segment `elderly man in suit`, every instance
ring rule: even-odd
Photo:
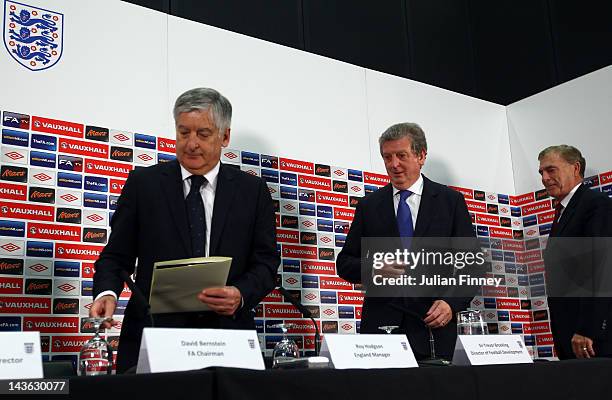
[[[232,107],[228,100],[215,90],[206,88],[196,88],[179,95],[174,107],[176,134],[176,161],[170,162],[132,171],[127,180],[111,223],[112,230],[108,243],[95,263],[94,290],[94,302],[90,310],[90,316],[112,317],[127,274],[136,272],[135,285],[148,297],[150,289],[154,262],[208,256],[222,256],[233,257],[226,287],[204,288],[196,297],[211,308],[209,312],[164,314],[155,317],[155,326],[239,329],[254,329],[254,308],[274,287],[279,258],[276,248],[274,208],[267,186],[262,180],[220,162],[221,149],[229,144]],[[123,372],[136,364],[143,327],[148,323],[146,308],[131,299],[125,312],[118,352],[117,372]]]
[[[433,182],[420,173],[427,157],[427,144],[423,130],[415,123],[401,123],[389,127],[379,138],[380,151],[391,183],[362,199],[356,208],[355,216],[344,246],[337,259],[338,275],[350,282],[361,283],[362,279],[361,268],[362,238],[417,237],[428,238],[434,237],[445,238],[458,237],[475,238],[466,204],[461,194],[443,185]],[[361,333],[381,333],[379,326],[399,326],[401,331],[407,334],[416,358],[423,359],[429,355],[429,328],[433,333],[438,356],[452,358],[456,336],[456,312],[463,310],[469,305],[470,298],[449,296],[443,298],[411,297],[409,291],[406,297],[398,298],[366,296],[362,310]],[[383,274],[389,276],[401,276],[404,272],[403,267],[388,266],[383,268]]]
[[[559,145],[549,147],[541,151],[538,157],[542,182],[548,193],[556,202],[554,219],[544,256],[546,268],[547,289],[551,326],[557,354],[560,359],[577,358],[588,358],[598,356],[612,356],[612,336],[607,325],[612,324],[612,299],[603,291],[610,287],[610,282],[603,282],[611,266],[609,239],[612,235],[612,201],[604,193],[590,189],[582,184],[586,165],[586,161],[579,150],[572,146]]]

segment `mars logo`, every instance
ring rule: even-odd
[[[321,329],[323,333],[337,333],[338,331],[338,321],[322,321]]]
[[[348,191],[348,184],[347,182],[339,181],[333,181],[333,191],[345,193],[349,192]]]
[[[333,261],[335,257],[335,253],[333,249],[318,248],[318,253],[319,259]]]
[[[315,164],[315,174],[317,175],[329,177],[331,169],[330,166],[321,164]]]
[[[99,127],[93,126],[87,126],[86,129],[85,133],[85,137],[86,139],[99,141],[108,142],[109,140],[109,130],[106,128]]]
[[[315,233],[305,232],[300,232],[300,243],[303,244],[307,244],[312,245],[316,244],[317,237]]]
[[[27,168],[12,166],[3,165],[1,168],[0,179],[7,181],[22,182],[27,182]]]
[[[55,65],[61,58],[63,47],[63,14],[11,1],[6,1],[4,19],[4,41],[7,51],[18,63],[32,71],[37,71],[47,69]]]

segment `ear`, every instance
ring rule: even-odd
[[[417,161],[421,167],[423,166],[426,160],[427,154],[425,150],[423,150],[417,157]]]
[[[580,176],[580,171],[581,165],[579,161],[578,161],[574,163],[574,176],[578,178],[582,178]]]
[[[222,147],[226,147],[228,146],[230,141],[230,137],[231,129],[229,128],[227,128],[223,134],[221,140],[222,138]]]

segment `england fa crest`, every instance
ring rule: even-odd
[[[63,14],[13,1],[5,0],[3,34],[5,46],[10,55],[20,64],[33,71],[45,70],[57,64],[62,55],[63,45]]]

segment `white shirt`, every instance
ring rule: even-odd
[[[405,200],[408,205],[412,216],[413,230],[416,226],[416,223],[421,200],[424,183],[422,175],[419,175],[419,177],[412,186],[406,189],[413,193]],[[395,214],[397,215],[398,208],[400,199],[400,189],[393,187],[393,199]]]
[[[200,187],[200,192],[203,202],[205,211],[206,233],[205,257],[209,257],[209,249],[212,215],[214,204],[218,175],[220,167],[219,161],[208,173],[204,174],[207,184]],[[180,167],[183,180],[184,199],[189,193],[191,186],[191,181],[189,178],[193,175],[181,165]]]
[[[560,203],[563,207],[560,212],[559,217],[559,221],[563,213],[567,207],[573,196],[577,190],[582,184],[582,182],[581,182],[575,186],[560,202]]]
[[[220,166],[220,162],[217,162],[216,166],[212,168],[209,172],[203,175],[207,181],[207,185],[202,185],[200,192],[204,205],[205,210],[206,232],[206,238],[205,255],[209,256],[209,249],[212,215],[219,172]],[[189,178],[192,174],[181,165],[180,164],[182,178],[183,182],[184,198],[186,198],[191,188],[191,181]],[[116,299],[116,295],[111,289],[100,293],[95,299],[96,300],[106,295],[113,295]]]

